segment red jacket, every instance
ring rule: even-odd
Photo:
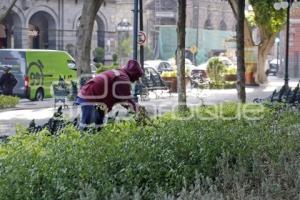
[[[90,80],[84,85],[82,87],[78,95],[80,98],[87,102],[91,102],[105,105],[109,112],[115,104],[124,102],[128,103],[133,106],[133,109],[136,110],[136,103],[132,100],[131,91],[131,82],[137,81],[143,74],[143,71],[140,66],[138,62],[134,60],[130,60],[125,66],[120,69],[106,71],[98,75],[94,78]]]

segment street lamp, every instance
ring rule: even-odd
[[[132,26],[125,17],[124,19],[120,20],[122,21],[118,23],[116,28],[118,32],[118,42],[119,42],[129,37],[129,31],[132,31],[133,27]]]
[[[117,24],[117,31],[121,31],[119,32],[126,31],[130,31],[132,30],[132,26],[131,25],[125,17],[123,20],[122,18],[122,21]]]
[[[277,61],[276,59],[277,64],[277,68],[276,72],[278,70],[279,66],[279,44],[280,40],[277,36],[275,39],[275,42],[277,46],[277,53],[276,51],[277,55]]]
[[[294,0],[288,0],[283,2],[278,2],[274,3],[274,6],[275,10],[286,9],[287,9],[287,17],[286,34],[286,44],[285,61],[285,70],[284,85],[287,89],[289,86],[288,87],[289,77],[288,70],[289,52],[289,29],[290,21],[289,23],[290,15],[290,9]],[[295,0],[296,1],[298,0]]]

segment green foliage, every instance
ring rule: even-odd
[[[207,68],[208,75],[212,83],[216,85],[222,85],[224,81],[223,79],[225,71],[225,66],[218,58],[214,58],[209,61]]]
[[[110,65],[99,65],[97,68],[96,73],[98,74],[108,70],[117,69],[119,67],[118,63],[114,63]]]
[[[0,109],[7,108],[15,107],[19,102],[19,98],[17,97],[10,96],[0,95]]]
[[[119,65],[118,60],[118,54],[114,53],[112,56],[113,65]]]
[[[34,135],[21,131],[6,143],[0,144],[0,199],[170,199],[181,197],[185,199],[199,199],[203,196],[209,199],[221,199],[224,195],[232,199],[275,199],[296,199],[294,195],[298,195],[298,189],[299,173],[295,173],[299,168],[300,131],[298,125],[300,113],[292,111],[282,111],[263,109],[258,105],[225,104],[225,105],[202,107],[191,110],[190,116],[178,116],[171,113],[152,121],[152,123],[144,126],[138,126],[132,121],[108,125],[98,134],[88,134],[80,133],[72,127],[65,128],[63,133],[57,136],[50,136],[46,130]]]
[[[227,75],[233,74],[237,74],[237,67],[236,66],[232,66],[230,67],[226,67],[224,70],[224,74],[229,74]]]
[[[102,48],[98,47],[93,51],[94,61],[97,63],[101,63],[103,64],[104,62],[105,50]]]
[[[152,60],[154,57],[153,49],[149,48],[151,47],[147,45],[145,47],[144,45],[145,53],[145,59],[148,60]]]
[[[279,1],[275,0],[267,0],[269,1],[263,0],[251,0],[249,1],[253,8],[254,15],[250,13],[251,14],[247,15],[247,19],[249,20],[250,24],[254,25],[254,23],[267,35],[271,35],[278,32],[282,29],[283,24],[285,24],[286,18],[286,10],[280,9],[282,10],[275,10],[274,7],[274,3]]]
[[[118,54],[119,55],[121,56],[119,57],[129,57],[132,53],[132,42],[131,38],[128,38],[123,40],[119,43]]]

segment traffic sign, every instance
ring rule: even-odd
[[[146,33],[143,31],[139,31],[138,38],[138,44],[140,45],[144,45],[147,39]]]
[[[198,48],[194,45],[193,44],[190,48],[191,53],[194,54],[198,51]]]

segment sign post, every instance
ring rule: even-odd
[[[144,45],[146,43],[147,37],[145,32],[143,31],[139,31],[138,38],[138,44],[140,45]]]
[[[189,50],[190,50],[190,51],[193,55],[193,63],[196,64],[195,59],[195,55],[198,51],[198,47],[197,49],[196,45],[192,45]]]

